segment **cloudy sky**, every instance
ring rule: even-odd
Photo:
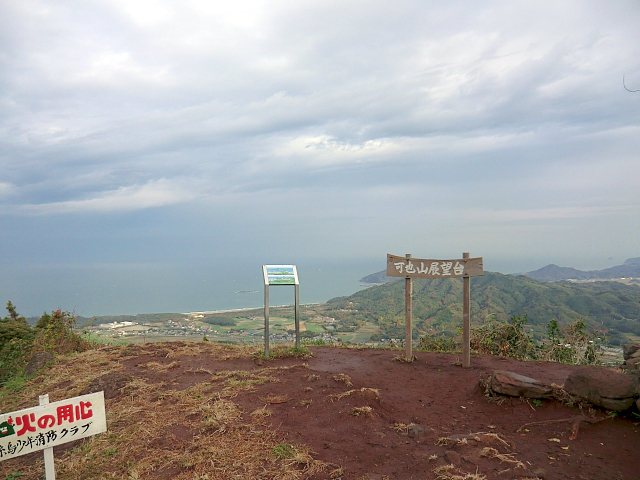
[[[0,3],[0,266],[174,263],[207,263],[242,256],[261,262],[308,259],[381,258],[381,269],[387,252],[431,258],[458,256],[464,250],[484,257],[487,269],[522,272],[553,263],[585,269],[613,265],[640,254],[640,94],[626,91],[640,88],[640,3],[636,1],[437,2],[415,1],[151,1],[121,0],[70,1],[6,0]]]

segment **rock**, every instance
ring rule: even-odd
[[[640,363],[640,356],[636,357],[635,356],[625,360],[625,363],[630,370],[638,369],[638,363]]]
[[[581,370],[570,374],[564,382],[564,389],[569,393],[580,397],[594,404],[610,410],[621,411],[628,409],[634,402],[637,395],[635,385],[636,381],[634,375],[618,373],[603,369],[591,369],[587,370]]]
[[[532,474],[536,476],[535,477],[540,479],[541,480],[546,480],[547,477],[546,472],[543,468],[539,468],[534,470],[533,469]]]
[[[35,374],[39,370],[47,363],[55,360],[55,357],[51,353],[47,352],[36,352],[32,357],[25,368],[24,373],[25,375],[30,376]]]
[[[426,429],[424,426],[418,425],[412,425],[408,427],[408,436],[411,438],[418,438],[426,433]]]
[[[122,372],[111,372],[94,379],[81,393],[82,395],[102,391],[104,391],[104,398],[109,399],[118,397],[121,393],[121,389],[129,382],[133,379],[131,376]]]
[[[634,342],[636,343],[624,344],[623,347],[623,356],[625,360],[638,355],[633,355],[640,351],[640,342]]]
[[[508,371],[497,370],[492,373],[491,384],[491,389],[495,392],[504,395],[519,397],[534,398],[551,398],[553,391],[550,387],[532,378]]]

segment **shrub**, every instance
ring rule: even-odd
[[[31,352],[32,344],[35,333],[33,328],[27,323],[25,318],[19,315],[16,311],[15,306],[9,301],[6,308],[9,312],[9,316],[0,319],[0,380],[13,376],[16,372],[26,364],[25,355]]]
[[[24,317],[19,316],[11,302],[6,307],[10,315],[0,320],[0,382],[5,383],[20,373],[31,357],[35,352],[44,351],[62,355],[86,350],[91,348],[91,344],[83,339],[73,331],[76,319],[72,314],[60,310],[54,311],[51,315],[44,313],[34,328],[29,325]]]
[[[431,352],[446,352],[448,353],[462,350],[462,344],[455,338],[442,336],[438,337],[424,336],[421,337],[416,349],[420,351]]]
[[[68,312],[64,312],[58,309],[50,315],[45,313],[40,319],[35,327],[36,333],[33,344],[32,352],[43,351],[64,355],[71,353],[84,351],[89,349],[91,345],[79,335],[73,331],[76,321],[75,316]]]
[[[574,322],[561,329],[556,320],[549,321],[548,330],[549,343],[544,343],[540,348],[541,356],[544,360],[554,361],[571,364],[581,365],[598,364],[602,355],[600,337],[596,334],[599,332],[589,333],[585,321],[577,318]]]
[[[494,317],[489,317],[483,325],[471,329],[470,336],[471,349],[477,351],[478,353],[509,357],[523,360],[536,358],[536,348],[532,341],[531,337],[524,330],[524,326],[527,322],[527,315],[521,316],[514,316],[507,322],[502,322],[496,321]]]

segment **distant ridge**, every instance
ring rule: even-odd
[[[398,279],[394,277],[390,277],[386,276],[386,270],[382,270],[384,271],[377,272],[366,276],[360,279],[360,283],[371,284],[382,284]]]
[[[549,282],[568,280],[603,280],[623,278],[636,278],[640,277],[640,257],[636,258],[631,258],[625,261],[624,264],[601,270],[583,271],[568,267],[561,267],[551,264],[534,271],[523,274],[538,281]]]

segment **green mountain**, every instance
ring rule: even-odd
[[[525,273],[528,276],[537,280],[543,281],[576,280],[598,280],[628,278],[640,278],[640,258],[630,258],[625,261],[624,264],[601,270],[583,271],[568,267],[561,267],[551,264],[534,271]]]
[[[483,276],[471,278],[471,324],[480,324],[493,315],[497,320],[506,321],[512,316],[527,315],[535,337],[542,338],[550,320],[555,319],[562,325],[581,317],[593,329],[607,331],[610,343],[617,344],[625,340],[626,335],[640,335],[640,287],[613,282],[574,283],[570,282],[542,282],[523,275],[506,275],[486,271]],[[402,338],[404,334],[404,280],[400,280],[362,290],[348,297],[341,297],[330,300],[327,305],[346,326],[366,322],[379,324],[381,338]],[[413,279],[413,312],[415,337],[425,333],[451,335],[462,322],[462,279],[435,279],[431,280]]]

